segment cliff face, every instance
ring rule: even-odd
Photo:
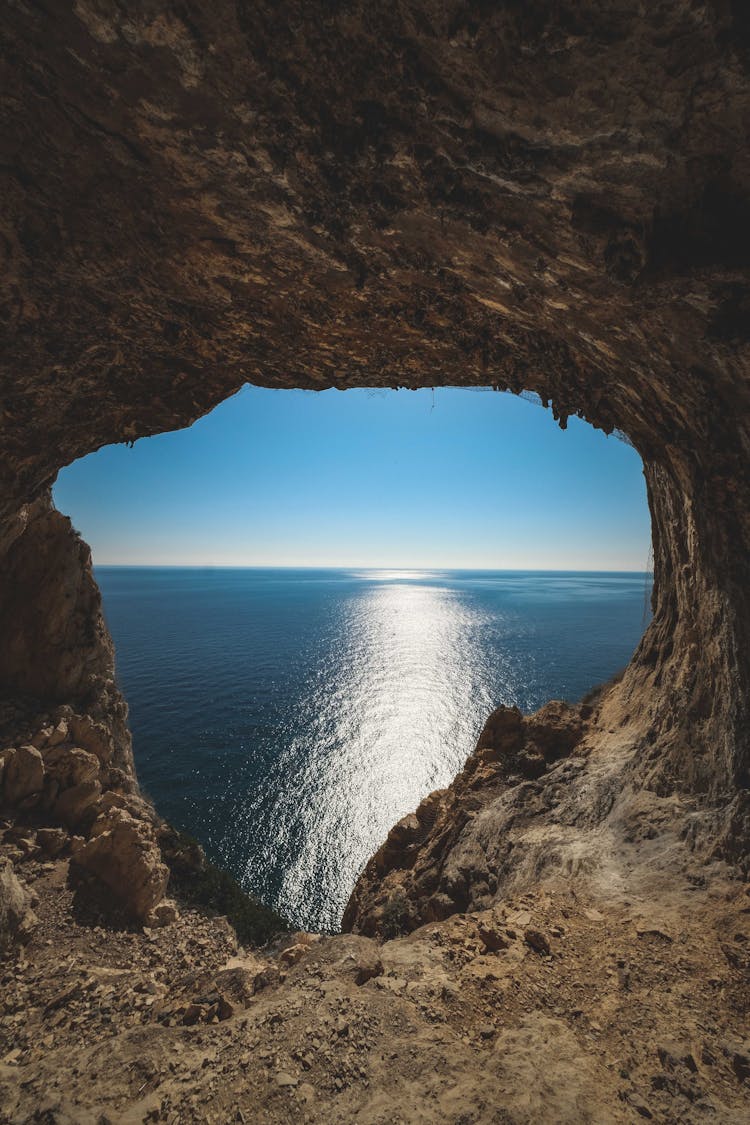
[[[131,773],[134,767],[126,721],[126,709],[114,681],[114,650],[101,613],[101,597],[93,576],[90,551],[72,527],[69,519],[55,510],[48,497],[44,496],[22,509],[0,562],[0,619],[3,623],[3,643],[0,650],[0,679],[5,697],[61,703],[75,702],[82,709],[108,721],[117,740],[112,755],[116,765]]]
[[[743,6],[730,0],[670,0],[646,6],[634,0],[369,4],[78,2],[10,8],[2,25],[2,175],[3,333],[0,490],[2,562],[0,677],[4,696],[28,695],[110,713],[121,763],[131,769],[121,707],[86,551],[43,499],[60,466],[102,445],[186,425],[246,382],[282,387],[477,384],[538,391],[562,422],[574,412],[608,432],[624,430],[644,459],[654,530],[654,620],[609,708],[630,731],[626,773],[633,787],[689,794],[716,813],[703,829],[734,858],[746,851],[750,678],[750,352],[750,157],[745,143],[750,115],[750,32]]]

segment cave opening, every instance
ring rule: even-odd
[[[61,472],[54,498],[91,544],[106,620],[116,646],[118,680],[128,702],[139,782],[168,822],[198,838],[212,858],[255,895],[306,929],[336,930],[357,877],[392,826],[432,791],[448,785],[472,750],[487,715],[501,703],[530,714],[553,697],[574,701],[627,665],[650,615],[650,525],[640,460],[634,450],[574,418],[564,434],[537,399],[453,389],[308,394],[247,388],[191,427],[135,444],[108,447]]]
[[[554,1120],[747,1120],[750,812],[750,160],[750,7],[739,0],[426,4],[77,3],[8,5],[3,23],[2,362],[0,389],[0,957],[9,891],[18,905],[0,1005],[0,1100],[12,1120]],[[220,895],[194,906],[176,882],[181,843],[138,787],[128,717],[81,514],[70,504],[83,539],[49,500],[59,470],[113,443],[136,442],[188,426],[249,381],[280,390],[481,384],[538,392],[562,423],[582,416],[604,433],[626,432],[643,461],[654,546],[653,615],[622,678],[583,705],[493,710],[452,784],[411,807],[366,864],[335,936],[235,932],[254,947],[237,950]],[[428,607],[459,631],[430,631],[455,657],[474,621],[454,578],[425,581],[416,556],[390,560],[398,573],[354,584],[382,613],[383,628],[362,631],[392,654],[366,682],[358,721],[389,675],[400,690],[411,625]],[[209,672],[200,620],[181,649],[200,666],[176,674],[166,613],[174,593],[155,590],[143,619],[158,637],[144,675],[174,747],[184,748],[231,682]],[[279,685],[287,715],[304,726],[366,660],[343,647],[343,659],[306,692],[307,672]],[[139,704],[129,684],[108,579],[98,567],[147,789]],[[102,916],[83,929],[73,901],[81,882],[100,883]],[[307,631],[298,599],[284,630],[301,658]],[[276,772],[302,804],[307,796],[289,759]],[[421,490],[404,535],[439,491],[433,479]],[[398,816],[382,783],[369,803],[374,815]],[[261,656],[282,625],[279,609],[258,633]],[[194,883],[212,875],[197,847],[187,867]],[[174,759],[164,781],[176,799],[186,791]],[[439,714],[425,695],[419,730],[429,734]],[[194,776],[197,798],[211,811],[210,783]],[[535,702],[579,688],[548,683]],[[247,634],[242,614],[231,611],[225,629]],[[590,649],[578,615],[567,636]],[[175,529],[162,520],[165,545],[179,545]],[[267,846],[278,837],[258,818]],[[359,745],[378,749],[368,727]],[[216,756],[226,783],[230,756]]]

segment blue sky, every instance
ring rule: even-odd
[[[63,470],[54,489],[55,500],[91,545],[96,564],[231,565],[645,570],[649,550],[650,526],[640,459],[632,448],[574,418],[563,433],[546,409],[511,395],[467,390],[306,392],[246,388],[190,428],[100,450]]]

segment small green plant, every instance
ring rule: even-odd
[[[164,833],[161,843],[163,857],[171,872],[170,887],[175,896],[188,905],[226,916],[234,928],[240,941],[244,944],[254,946],[264,945],[291,929],[290,924],[273,910],[245,892],[240,885],[229,873],[208,860],[199,843],[186,833],[170,829]]]
[[[581,697],[580,705],[593,706],[600,702],[603,697],[608,691],[612,687],[622,679],[624,675],[625,669],[622,669],[607,681],[594,686]]]
[[[398,937],[413,928],[413,920],[410,904],[402,892],[396,891],[388,900],[382,910],[380,918],[380,931],[383,939],[388,940]]]

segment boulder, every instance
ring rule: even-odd
[[[134,777],[127,774],[122,770],[114,766],[109,766],[107,769],[103,768],[100,776],[105,790],[113,790],[122,794],[133,795],[138,795],[138,787]]]
[[[527,737],[547,762],[552,762],[571,753],[581,740],[584,730],[580,708],[558,700],[551,700],[526,720]]]
[[[511,707],[499,706],[487,719],[477,742],[476,751],[487,750],[494,751],[498,757],[510,753],[519,747],[523,736],[523,717],[518,707]]]
[[[72,715],[68,722],[71,737],[79,744],[96,756],[101,763],[105,764],[111,761],[114,751],[114,744],[112,735],[102,723],[98,723],[88,715]]]
[[[101,786],[97,780],[87,780],[62,791],[55,803],[53,809],[53,815],[71,829],[82,823],[87,817],[92,818],[92,810],[97,803],[101,794]]]
[[[113,808],[123,809],[137,820],[154,821],[153,807],[138,794],[128,793],[121,793],[110,790],[103,794],[101,801],[101,812],[106,812]]]
[[[378,955],[371,948],[367,947],[362,949],[359,955],[355,960],[353,976],[354,982],[357,986],[361,986],[370,980],[382,976],[384,970],[382,961]]]
[[[4,804],[15,805],[41,792],[43,786],[45,770],[41,752],[31,745],[23,745],[17,748],[4,751],[3,794]]]
[[[296,964],[308,953],[309,949],[307,945],[299,943],[289,946],[280,953],[279,960],[280,964],[286,968],[291,967]]]
[[[168,869],[161,860],[161,855],[150,825],[133,817],[125,809],[113,808],[97,818],[92,827],[90,839],[74,854],[76,864],[97,877],[112,893],[118,905],[136,920],[145,921],[164,895],[169,875]]]
[[[176,922],[180,918],[179,910],[176,903],[173,900],[165,899],[159,902],[151,912],[147,920],[149,926],[157,928],[168,926]]]
[[[37,730],[29,740],[31,744],[41,751],[43,751],[68,740],[68,727],[65,720],[61,720],[55,724],[54,721],[48,722]]]
[[[61,828],[41,828],[37,831],[36,838],[37,842],[45,854],[51,857],[58,855],[64,848],[68,842],[68,833]]]
[[[98,776],[100,767],[99,757],[82,748],[70,745],[60,744],[45,751],[43,755],[46,770],[59,784],[61,789],[70,788],[92,780]]]
[[[47,739],[46,747],[53,747],[67,740],[68,736],[68,725],[65,719],[60,719],[50,732]]]
[[[524,940],[534,951],[541,955],[549,955],[551,951],[549,941],[546,935],[537,929],[527,928],[524,932]]]
[[[15,875],[11,862],[6,858],[0,858],[0,957],[7,956],[17,945],[26,943],[30,938],[38,921],[31,907],[31,897]]]
[[[492,917],[488,917],[478,919],[478,937],[488,952],[497,952],[508,948],[509,942],[507,935],[498,920]]]
[[[274,965],[250,954],[246,954],[241,958],[234,958],[227,966],[216,973],[214,979],[214,985],[220,993],[234,1002],[244,1007],[248,1006],[253,996],[267,987],[277,979],[278,973]]]
[[[358,987],[364,985],[370,980],[381,977],[384,971],[380,945],[370,938],[352,935],[342,935],[336,939],[337,957],[335,971],[338,979],[350,981]],[[326,962],[328,951],[324,944],[320,944],[312,952],[307,968],[309,973],[314,973],[319,965]]]

